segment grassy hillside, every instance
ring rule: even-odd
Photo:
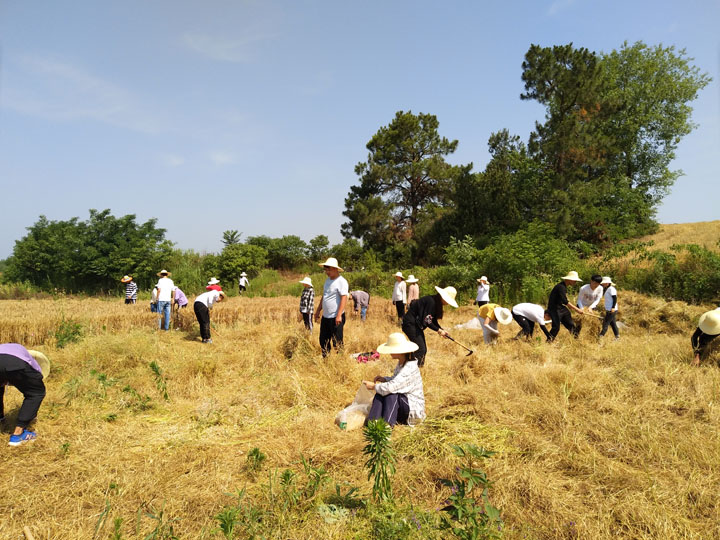
[[[449,538],[433,528],[450,492],[440,481],[455,476],[458,462],[451,452],[450,444],[473,443],[499,452],[483,466],[494,484],[489,498],[503,513],[505,538],[718,538],[720,475],[720,372],[715,364],[691,368],[689,337],[703,308],[623,293],[620,319],[628,325],[619,341],[596,342],[599,320],[588,319],[578,342],[563,330],[555,344],[510,341],[518,326],[506,327],[497,347],[484,346],[480,332],[458,329],[453,336],[477,350],[469,357],[451,342],[428,334],[429,353],[424,375],[428,420],[417,428],[396,427],[392,438],[398,461],[393,483],[397,504],[391,507],[365,507],[339,496],[355,485],[366,500],[371,488],[364,466],[362,433],[341,431],[332,423],[336,413],[350,402],[362,379],[393,370],[390,358],[363,365],[342,354],[321,360],[316,334],[306,341],[297,321],[296,298],[235,298],[214,310],[215,345],[201,345],[190,313],[185,313],[176,332],[157,333],[145,305],[125,306],[118,302],[67,299],[2,302],[3,341],[41,335],[36,347],[47,353],[54,365],[37,425],[38,441],[18,448],[0,445],[4,474],[0,489],[0,538],[17,538],[27,525],[38,539],[104,538],[172,538],[230,538],[217,530],[219,512],[238,501],[232,494],[245,490],[234,538],[283,538]],[[394,330],[391,305],[376,299],[365,324],[352,317],[346,326],[346,352],[372,350]],[[53,327],[63,320],[77,320],[85,332],[80,341],[57,350]],[[311,463],[310,476],[324,467],[329,477],[315,496],[289,496],[309,483],[300,455]],[[446,329],[473,317],[472,307],[447,311]],[[14,421],[21,395],[11,387],[6,394],[7,417]],[[248,455],[254,447],[268,456],[257,473],[248,467]],[[331,502],[348,509],[330,519],[324,511]]]
[[[694,243],[714,251],[720,252],[720,246],[717,245],[720,240],[720,220],[714,220],[716,221],[675,224],[661,224],[659,231],[655,234],[637,239],[644,242],[650,241],[654,242],[653,248],[666,250],[674,244],[687,244]]]

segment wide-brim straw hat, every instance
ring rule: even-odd
[[[247,277],[247,274],[244,272],[243,272],[239,275],[242,277]]]
[[[324,267],[330,267],[337,268],[340,272],[344,271],[338,264],[338,263],[337,259],[333,257],[329,257],[325,262],[321,263],[319,263],[319,266]]]
[[[457,308],[458,305],[455,299],[457,292],[455,288],[451,286],[447,287],[444,289],[435,286],[435,289],[440,295],[443,300],[453,307]]]
[[[170,276],[171,274],[170,272],[164,269],[157,273],[157,276],[161,276],[165,275]]]
[[[703,333],[710,335],[716,335],[720,334],[720,310],[717,309],[709,311],[700,316],[698,327]]]
[[[415,343],[409,340],[405,334],[399,332],[397,333],[393,333],[389,335],[387,342],[382,344],[377,347],[377,352],[385,354],[396,354],[409,353],[418,350],[419,346]]]
[[[487,277],[483,275],[478,280],[477,278],[477,282],[488,282],[488,278]]]
[[[399,271],[394,274],[394,277],[399,277],[403,279],[404,279],[404,277],[402,273],[402,272]]]
[[[29,354],[33,357],[40,367],[42,372],[43,378],[47,378],[50,373],[50,362],[48,358],[42,353],[38,351],[34,350],[28,350]]]
[[[405,281],[407,282],[405,283],[417,283],[418,281],[418,280],[415,276],[411,274]]]
[[[132,276],[125,275],[120,281],[122,282],[120,283],[127,283],[133,280]]]
[[[616,285],[612,282],[611,277],[607,276],[603,276],[602,278],[601,285],[602,285],[608,284],[613,286]]]
[[[218,291],[220,297],[224,299],[228,296],[226,294],[224,291]]]
[[[213,277],[208,281],[208,285],[215,285],[221,283],[219,282],[221,281],[214,277]]]
[[[310,276],[306,277],[302,280],[299,281],[299,283],[307,285],[312,286],[312,281],[310,277],[308,277]]]
[[[565,280],[569,280],[578,282],[582,282],[583,280],[579,278],[577,271],[570,271],[567,275],[562,277],[561,279]]]
[[[503,307],[496,307],[493,311],[496,319],[500,324],[507,325],[511,323],[513,319],[511,311],[507,308]]]

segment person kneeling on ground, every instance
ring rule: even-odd
[[[194,300],[194,311],[200,327],[200,331],[202,342],[208,344],[212,343],[210,328],[210,323],[209,310],[213,307],[215,303],[223,301],[227,295],[222,291],[212,290],[201,294]]]
[[[709,345],[720,333],[720,308],[709,311],[700,316],[698,327],[692,336],[691,343],[694,354],[693,366],[699,366],[701,359],[706,358],[710,348]]]
[[[378,376],[372,381],[362,381],[367,389],[376,391],[368,416],[367,421],[383,418],[391,427],[398,423],[412,425],[420,423],[425,417],[425,404],[422,379],[417,361],[413,358],[412,353],[418,349],[418,345],[412,342],[403,334],[398,332],[390,335],[387,342],[378,346],[376,350],[382,354],[390,354],[398,363],[391,377]]]
[[[27,429],[29,425],[36,417],[40,406],[46,394],[43,378],[49,371],[49,363],[46,357],[36,351],[29,351],[21,345],[16,343],[8,343],[0,345],[0,421],[4,421],[4,391],[6,385],[11,385],[17,388],[23,395],[23,402],[18,413],[15,430],[10,437],[9,446],[18,446],[26,442],[36,440],[36,433]]]
[[[504,325],[508,325],[512,322],[513,318],[510,310],[493,303],[487,303],[480,306],[478,312],[478,317],[482,323],[483,336],[485,344],[495,344],[499,335],[498,326],[498,322]]]
[[[552,323],[549,312],[539,305],[531,303],[521,303],[514,306],[511,311],[513,319],[517,322],[521,329],[514,339],[518,340],[523,334],[527,340],[531,338],[534,332],[535,323],[539,324],[540,328],[543,332],[548,340],[551,339],[550,334],[545,325]]]

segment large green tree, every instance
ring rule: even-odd
[[[41,215],[37,222],[28,228],[28,234],[16,242],[5,276],[8,280],[28,281],[44,289],[63,289],[69,292],[93,292],[117,289],[119,279],[125,274],[132,274],[138,282],[149,284],[160,267],[168,258],[173,246],[165,237],[165,230],[157,227],[155,218],[139,225],[134,214],[117,218],[111,215],[110,210],[91,210],[88,221],[81,221],[76,217],[66,221],[51,221]]]
[[[380,128],[367,144],[368,160],[357,165],[355,171],[360,178],[360,184],[352,187],[345,201],[344,215],[349,219],[342,227],[344,237],[361,239],[364,245],[378,252],[403,253],[406,248],[413,263],[423,259],[426,248],[418,232],[430,230],[427,224],[438,218],[437,210],[446,204],[453,180],[460,174],[460,167],[449,165],[444,158],[455,151],[458,141],[441,137],[438,132],[439,123],[435,115],[399,111],[389,125]]]

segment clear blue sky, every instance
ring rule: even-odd
[[[570,43],[600,52],[619,48],[625,40],[682,47],[714,79],[693,104],[697,129],[681,143],[674,167],[685,172],[658,212],[661,223],[716,220],[720,188],[720,1],[534,0],[501,2],[397,0],[336,1],[270,0],[229,1],[131,0],[108,2],[93,0],[0,0],[0,185],[3,203],[0,218],[0,259],[11,254],[14,243],[42,213],[50,219],[88,218],[88,209],[110,209],[117,216],[134,213],[141,222],[154,216],[178,247],[206,251],[220,250],[222,231],[236,228],[246,236],[296,234],[307,240],[321,233],[338,243],[345,195],[357,180],[353,166],[367,158],[366,143],[379,127],[389,123],[398,109],[436,114],[442,135],[459,140],[459,149],[449,160],[483,169],[488,159],[487,140],[491,132],[506,128],[525,139],[544,111],[535,103],[520,101],[522,58],[532,42],[546,46]]]

